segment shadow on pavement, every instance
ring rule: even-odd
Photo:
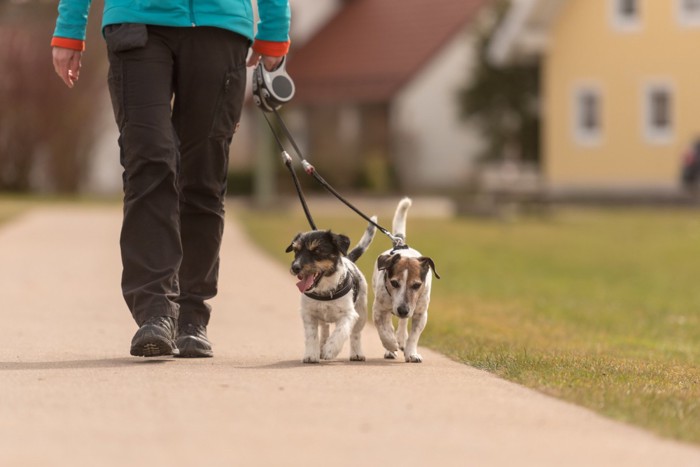
[[[175,361],[172,357],[152,358],[147,359],[143,358],[118,358],[87,360],[56,361],[20,362],[0,362],[0,371],[43,370],[82,369],[122,367],[150,364],[162,364]]]
[[[369,359],[363,362],[358,362],[346,360],[340,360],[324,361],[314,364],[310,364],[302,363],[301,360],[292,360],[284,361],[262,365],[236,366],[240,369],[287,369],[310,368],[315,368],[331,366],[356,366],[360,367],[365,366],[372,366],[383,367],[400,364],[404,364],[404,361],[380,359]]]

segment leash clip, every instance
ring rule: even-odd
[[[408,249],[410,247],[406,243],[403,235],[395,235],[388,233],[388,235],[392,241],[392,249],[390,254],[394,254],[398,250]]]
[[[281,152],[281,156],[285,164],[291,163],[292,162],[292,158],[291,157],[287,152],[288,151],[284,150]]]
[[[312,175],[315,171],[315,170],[314,166],[309,163],[308,161],[304,160],[302,160],[302,165],[304,170],[308,175]]]

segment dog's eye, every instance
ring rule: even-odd
[[[417,283],[412,284],[411,288],[414,290],[417,290],[421,288],[422,284],[421,282],[417,282]]]
[[[330,256],[325,252],[316,249],[309,251],[311,257],[315,260],[322,260],[327,258]]]
[[[394,288],[398,288],[400,287],[400,283],[396,280],[391,280],[390,283]]]

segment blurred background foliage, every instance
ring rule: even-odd
[[[461,116],[465,121],[474,122],[482,133],[486,142],[483,152],[478,156],[481,161],[493,161],[505,158],[518,161],[539,162],[540,146],[540,74],[538,62],[497,66],[489,63],[488,54],[489,44],[507,10],[508,2],[501,1],[494,5],[496,24],[490,24],[480,29],[477,44],[474,78],[460,91]]]
[[[87,49],[83,56],[83,71],[78,85],[72,90],[67,88],[54,72],[50,43],[56,21],[58,0],[0,1],[0,68],[5,71],[0,75],[0,191],[13,192],[47,191],[57,193],[74,193],[78,191],[89,169],[92,151],[99,138],[104,110],[102,99],[105,91],[107,66],[103,43],[99,38],[102,6],[100,0],[94,1],[88,28]]]

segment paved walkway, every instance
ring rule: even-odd
[[[342,360],[317,365],[301,365],[302,329],[297,310],[298,292],[286,270],[257,251],[234,223],[227,226],[223,255],[220,294],[213,302],[216,311],[209,329],[217,357],[203,360],[139,359],[128,356],[129,342],[136,328],[124,306],[119,291],[120,266],[118,248],[119,208],[51,208],[33,212],[0,230],[0,311],[2,318],[0,349],[0,466],[329,466],[700,466],[700,449],[661,439],[637,429],[609,421],[583,409],[547,397],[422,349],[425,363],[419,365],[385,361],[373,327],[365,328],[364,345],[369,361],[355,364]]]

